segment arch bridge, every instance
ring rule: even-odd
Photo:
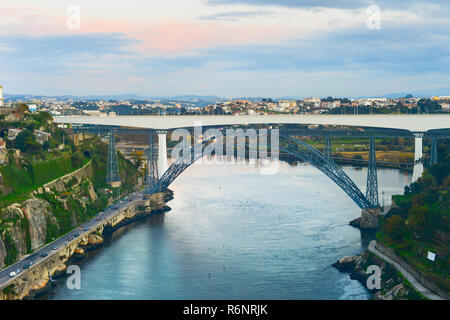
[[[379,208],[375,139],[381,137],[399,137],[415,139],[415,163],[413,175],[413,181],[420,177],[423,171],[422,154],[422,138],[432,139],[431,158],[431,164],[437,163],[437,140],[450,138],[450,129],[442,125],[442,120],[450,120],[450,116],[444,116],[436,122],[437,117],[432,117],[434,124],[426,126],[422,124],[419,129],[427,131],[411,131],[413,125],[391,125],[393,116],[389,116],[391,122],[380,126],[355,127],[348,129],[325,128],[309,129],[298,126],[299,122],[281,120],[270,117],[264,117],[273,119],[252,123],[245,117],[233,117],[225,123],[216,119],[205,123],[205,128],[214,128],[222,130],[238,125],[267,127],[280,125],[275,121],[282,123],[279,132],[279,150],[302,161],[308,162],[325,174],[345,192],[361,209]],[[182,157],[178,158],[168,167],[166,137],[173,129],[184,128],[192,131],[196,126],[178,121],[176,125],[161,125],[168,128],[153,128],[157,125],[140,126],[138,121],[145,117],[132,117],[137,119],[132,123],[108,119],[110,124],[103,123],[103,118],[99,123],[91,119],[77,120],[57,119],[56,122],[73,124],[74,132],[84,132],[94,134],[109,134],[108,167],[107,182],[113,186],[120,185],[114,134],[143,134],[148,135],[148,145],[146,155],[147,169],[145,193],[150,194],[163,191],[168,188],[173,181],[191,165],[203,157],[205,148],[214,146],[217,142],[212,139],[190,146],[191,154],[189,161]],[[370,143],[366,190],[365,195],[340,167],[332,160],[331,141],[332,137],[363,137],[368,139]],[[298,138],[304,136],[325,137],[324,151],[320,151]],[[334,121],[339,125],[348,126],[348,120]],[[364,117],[364,124],[375,124]],[[313,122],[322,124],[322,120]],[[125,127],[124,124],[133,124]]]

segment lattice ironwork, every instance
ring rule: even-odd
[[[116,183],[121,181],[119,173],[118,161],[117,156],[117,151],[115,141],[115,136],[114,138],[115,132],[111,131],[109,135],[108,154],[107,170],[106,181],[109,185],[110,184]]]
[[[367,176],[366,197],[370,203],[370,207],[374,208],[379,207],[378,186],[377,174],[376,155],[375,142],[373,136],[370,139],[370,148],[369,153],[368,172]]]

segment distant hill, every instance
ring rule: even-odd
[[[186,101],[199,100],[222,100],[223,98],[217,96],[205,95],[189,95],[167,96],[143,96],[136,94],[105,95],[91,95],[83,96],[65,95],[49,96],[41,95],[19,94],[9,94],[5,93],[4,96],[5,99],[21,100],[34,99],[50,98],[54,98],[62,100],[168,100],[166,99],[175,100],[182,100]]]
[[[216,101],[232,99],[241,99],[253,101],[261,101],[264,97],[239,97],[227,98],[211,95],[187,95],[165,96],[147,96],[135,94],[102,95],[87,95],[83,96],[67,95],[56,95],[52,96],[23,94],[9,94],[5,93],[4,95],[5,99],[20,100],[50,98],[54,98],[62,100],[151,100],[194,101]],[[419,98],[437,96],[450,96],[450,87],[436,89],[420,90],[407,92],[391,93],[382,95],[360,96],[346,97],[349,98],[359,99],[366,98],[379,98],[383,97],[388,98],[402,98],[409,94]],[[266,98],[273,98],[274,100],[291,99],[301,99],[308,96],[286,96],[282,97],[265,97]],[[325,95],[321,97],[324,98],[329,95]],[[339,97],[345,97],[345,95],[340,95]]]

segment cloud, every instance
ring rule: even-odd
[[[3,49],[0,53],[0,67],[4,70],[9,70],[13,72],[22,71],[46,74],[50,72],[67,72],[69,69],[78,71],[98,69],[103,64],[114,56],[119,57],[127,56],[137,54],[131,47],[139,42],[119,33],[92,33],[90,34],[55,35],[36,37],[25,35],[4,36],[0,35],[0,45]]]
[[[31,56],[54,56],[80,54],[92,54],[96,55],[105,54],[116,54],[131,53],[130,46],[136,44],[136,40],[127,37],[123,34],[119,33],[91,33],[89,34],[57,35],[34,37],[26,35],[0,36],[0,44],[11,49],[15,55],[24,57]]]
[[[374,31],[363,28],[341,30],[308,39],[299,39],[270,44],[260,44],[217,46],[213,48],[198,50],[193,54],[172,56],[162,56],[150,57],[137,61],[137,65],[144,68],[158,69],[168,72],[185,69],[207,70],[215,70],[225,72],[292,71],[299,72],[345,71],[360,72],[374,72],[381,75],[385,74],[408,75],[420,73],[441,72],[450,72],[450,25],[434,24],[412,26],[396,25],[384,25],[381,30]]]
[[[448,0],[412,0],[378,0],[374,1],[370,0],[204,0],[205,3],[212,5],[231,5],[239,4],[257,6],[280,6],[292,8],[329,8],[350,9],[367,7],[373,4],[379,5],[380,7],[387,8],[403,7],[407,6],[409,7],[416,3],[428,3],[445,4]]]
[[[244,18],[266,16],[273,16],[276,14],[273,12],[261,10],[257,10],[259,11],[238,11],[226,12],[209,15],[202,16],[198,19],[203,20],[215,20],[236,21],[240,19],[240,18]]]

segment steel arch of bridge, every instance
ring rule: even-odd
[[[290,143],[287,148],[280,146],[280,150],[298,158],[304,161],[308,162],[328,176],[332,180],[362,209],[373,207],[369,201],[359,189],[350,177],[332,160],[327,158],[318,150],[305,142],[298,139],[283,135],[280,135],[280,137],[295,143],[298,144],[296,148]]]
[[[167,189],[172,182],[183,172],[191,165],[200,159],[204,156],[203,151],[205,146],[209,144],[214,138],[203,141],[200,143],[198,143],[194,146],[189,146],[190,152],[190,157],[188,158],[186,154],[176,159],[170,166],[158,181],[155,186],[151,191],[151,193],[161,192]]]
[[[320,170],[332,180],[362,209],[373,207],[366,197],[346,173],[332,160],[325,157],[319,150],[300,140],[286,135],[280,135],[280,137],[295,143],[297,144],[296,148],[291,144],[287,143],[287,148],[280,146],[280,150],[311,164]]]
[[[280,150],[298,158],[311,164],[327,175],[331,179],[345,192],[349,195],[352,200],[362,209],[373,207],[361,191],[342,169],[340,169],[334,161],[325,157],[320,151],[300,140],[288,136],[280,135],[280,137],[290,141],[301,147],[301,150],[288,143],[288,148],[284,148],[280,146]],[[191,165],[200,159],[204,156],[203,151],[204,147],[211,142],[212,139],[197,144],[196,146],[190,146],[190,158],[183,156],[179,157],[168,169],[158,181],[151,193],[161,192],[168,188],[175,179]]]

